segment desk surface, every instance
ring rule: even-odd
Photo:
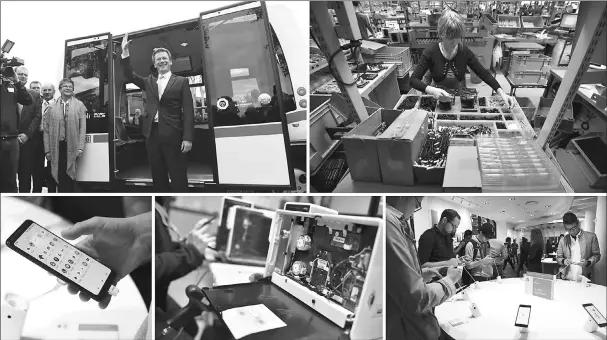
[[[23,331],[23,336],[42,339],[78,339],[78,324],[107,324],[118,325],[120,339],[133,339],[139,327],[148,314],[143,300],[132,279],[128,275],[118,283],[117,287],[120,291],[105,310],[99,309],[96,301],[82,302],[77,296],[69,294],[65,287],[36,300],[31,300]],[[40,268],[4,245],[5,240],[19,227],[26,217],[48,228],[58,235],[61,230],[71,224],[49,211],[28,202],[13,197],[1,197],[2,206],[1,225],[2,237],[1,264],[1,299],[8,291],[29,299],[41,295],[54,287],[57,281],[55,277],[48,274]],[[80,240],[69,241],[72,245]]]
[[[592,90],[582,87],[577,89],[577,94],[583,99],[604,115],[607,116],[607,108],[600,108],[597,104],[597,102],[591,99],[594,92]],[[560,81],[564,78],[567,68],[551,68],[550,73],[556,78]],[[586,73],[592,73],[607,72],[607,70],[603,69],[588,69]]]
[[[545,339],[549,340],[566,339],[605,339],[606,329],[601,327],[597,332],[591,334],[583,330],[584,323],[588,318],[587,312],[583,309],[582,304],[587,303],[593,303],[600,312],[605,315],[607,302],[606,298],[607,288],[599,285],[592,285],[581,291],[579,283],[569,281],[557,280],[555,286],[555,300],[549,300],[531,295],[525,294],[525,283],[520,277],[510,279],[503,279],[501,284],[494,281],[478,283],[480,289],[468,289],[470,300],[477,304],[481,314],[480,318],[470,318],[469,301],[446,302],[436,308],[435,314],[443,330],[456,339]],[[532,306],[529,328],[529,333],[525,336],[521,335],[514,323],[519,304],[528,304]],[[466,323],[453,328],[448,321],[458,318],[470,321]]]

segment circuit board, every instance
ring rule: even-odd
[[[354,224],[346,227],[346,230],[331,229],[310,223],[305,232],[298,237],[297,250],[292,254],[286,275],[315,292],[328,298],[354,313],[363,286],[372,250],[378,229]]]

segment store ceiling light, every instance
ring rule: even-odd
[[[513,201],[515,200],[515,198],[511,198],[508,200]]]
[[[506,211],[505,210],[501,210],[501,213],[505,213]]]
[[[551,207],[551,205],[545,205],[546,209],[547,208]]]
[[[187,47],[188,45],[188,43],[186,42],[184,42],[180,44],[182,47]]]
[[[488,202],[484,202],[484,206],[485,205],[491,204]]]

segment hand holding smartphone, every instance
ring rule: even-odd
[[[69,284],[77,287],[96,301],[100,301],[106,297],[116,276],[115,272],[94,258],[33,221],[27,220],[7,239],[6,245],[35,264]]]

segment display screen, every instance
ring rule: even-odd
[[[607,325],[607,321],[603,315],[599,312],[593,304],[585,304],[584,307],[589,314],[599,326],[603,327]]]
[[[515,325],[518,326],[522,326],[526,327],[528,326],[531,308],[530,306],[519,306],[518,314],[517,315]]]
[[[33,257],[37,261],[44,264],[48,268],[68,278],[82,287],[94,295],[98,295],[103,287],[111,272],[111,270],[99,262],[79,250],[61,238],[57,236],[35,223],[31,223],[27,229],[15,242],[15,246]]]
[[[227,243],[229,235],[229,231],[227,228],[227,224],[229,209],[234,206],[242,206],[251,208],[253,205],[252,203],[232,198],[227,197],[223,199],[223,204],[217,233],[216,238],[216,249],[219,251],[225,251],[227,248]]]
[[[269,242],[268,238],[272,224],[272,218],[268,216],[263,212],[247,209],[241,209],[235,208],[235,215],[233,221],[232,231],[230,239],[231,245],[229,258],[247,258],[265,260],[269,246]]]

